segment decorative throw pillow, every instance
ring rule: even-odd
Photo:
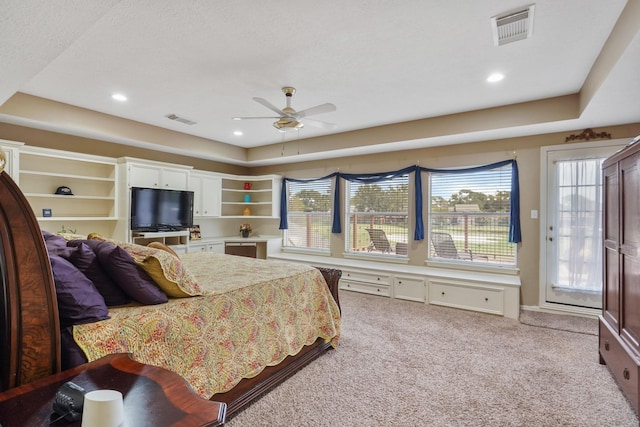
[[[60,253],[65,251],[67,246],[66,244],[66,240],[62,237],[44,230],[41,231],[45,244],[46,248],[49,254],[56,255]]]
[[[91,233],[87,236],[87,240],[98,241],[107,242],[112,244],[114,245],[118,245],[122,242],[113,239],[107,238],[98,233],[95,232]]]
[[[108,309],[103,298],[90,280],[85,276],[68,261],[54,254],[50,259],[56,291],[61,327],[94,322],[107,319],[109,318]]]
[[[164,244],[160,242],[150,242],[147,246],[151,248],[162,250],[163,250],[173,255],[178,258],[179,258],[178,254],[169,247]]]
[[[69,261],[90,280],[91,280],[104,299],[107,306],[115,306],[128,304],[131,300],[106,273],[102,268],[99,263],[96,255],[89,245],[86,240],[72,240],[66,243],[71,251],[60,255]]]
[[[133,259],[125,250],[108,242],[97,241],[91,246],[94,251],[101,266],[123,291],[126,295],[134,300],[146,305],[160,304],[168,302],[168,297]]]
[[[129,253],[135,261],[156,283],[167,295],[178,298],[201,295],[202,292],[193,275],[184,266],[179,258],[163,250],[135,244],[120,243],[119,246]]]
[[[55,234],[63,238],[67,241],[74,240],[84,239],[87,237],[84,235],[67,232],[59,232]]]
[[[87,235],[87,239],[105,240],[105,239],[101,234],[96,232],[92,232]]]

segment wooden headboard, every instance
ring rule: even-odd
[[[40,229],[32,209],[21,191],[7,173],[3,172],[4,158],[0,150],[0,316],[1,320],[0,341],[0,391],[24,384],[60,371],[60,330],[55,289],[49,260]]]

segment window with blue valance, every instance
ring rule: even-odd
[[[422,172],[430,172],[442,174],[457,174],[477,172],[499,168],[511,165],[511,184],[509,230],[508,242],[517,243],[521,242],[519,182],[518,169],[516,160],[512,159],[494,163],[487,165],[468,168],[450,169],[444,169],[428,168],[415,165],[398,170],[378,173],[358,174],[351,174],[336,172],[320,178],[302,180],[284,177],[282,187],[280,229],[287,229],[287,182],[312,182],[316,180],[331,178],[335,178],[334,191],[332,233],[342,233],[340,212],[341,202],[340,179],[362,183],[374,183],[413,173],[415,194],[414,207],[415,219],[414,240],[424,240],[425,232],[423,220],[423,209]]]

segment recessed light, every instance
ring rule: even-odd
[[[492,73],[487,79],[487,81],[493,83],[498,82],[504,79],[504,74],[500,73]]]
[[[243,132],[241,131],[235,131],[232,133],[236,136],[242,136],[243,134]]]
[[[123,94],[119,93],[116,93],[112,94],[112,99],[122,102],[127,101],[127,97]]]

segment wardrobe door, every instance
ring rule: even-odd
[[[622,337],[636,353],[640,355],[640,216],[640,153],[636,152],[629,157],[620,161],[620,243],[621,269],[621,284],[622,302],[620,320],[620,333]]]
[[[618,251],[619,243],[620,224],[619,219],[619,193],[618,164],[614,163],[604,169],[603,178],[604,193],[603,226],[603,234],[604,246],[603,250],[604,258],[604,263],[603,267],[604,275],[603,304],[603,316],[610,326],[619,332],[620,302],[620,277],[619,272],[620,268]]]

